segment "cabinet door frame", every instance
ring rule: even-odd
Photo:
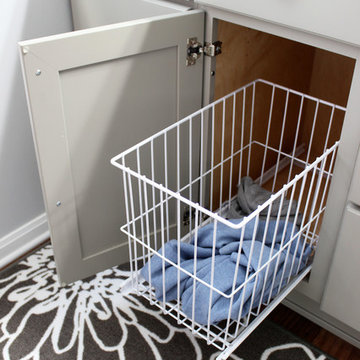
[[[87,29],[23,42],[19,43],[25,81],[39,170],[59,280],[64,284],[81,279],[127,260],[128,256],[127,244],[123,243],[90,256],[84,257],[81,246],[77,212],[76,195],[72,181],[71,158],[67,141],[60,75],[62,71],[83,67],[172,47],[176,47],[177,55],[177,112],[175,121],[191,113],[201,106],[202,88],[202,60],[194,66],[186,67],[186,54],[187,38],[196,36],[203,39],[204,15],[203,10],[194,10]],[[109,154],[109,163],[112,156],[117,154]],[[117,228],[120,235],[120,222]]]
[[[302,281],[292,293],[291,297],[296,299],[296,293],[306,296],[320,304],[322,298],[339,232],[355,165],[357,152],[360,142],[360,123],[359,119],[360,107],[360,64],[360,47],[313,34],[284,25],[269,22],[219,8],[210,6],[203,3],[198,6],[206,12],[208,22],[215,25],[218,19],[275,35],[350,57],[356,60],[353,78],[347,106],[347,112],[345,118],[334,170],[334,176],[332,180],[328,196],[327,207],[320,234],[320,239],[309,280]],[[208,25],[205,35],[205,39],[211,39],[213,35],[213,28]],[[227,44],[222,44],[225,52]],[[211,92],[207,92],[208,96],[211,100]],[[209,62],[208,69],[213,69]],[[207,97],[204,102],[208,101]]]

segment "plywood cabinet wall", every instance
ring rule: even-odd
[[[219,20],[217,38],[223,42],[223,52],[216,60],[215,98],[219,98],[257,78],[262,78],[282,85],[337,104],[342,106],[346,106],[355,63],[354,59],[304,44],[224,21]]]
[[[308,45],[237,25],[229,22],[218,20],[218,30],[217,37],[222,43],[222,54],[216,58],[215,99],[220,98],[258,78],[270,81],[295,90],[342,106],[346,106],[355,64],[354,59],[340,55]],[[333,126],[331,132],[327,134],[330,116],[320,105],[317,110],[313,104],[304,103],[302,113],[301,125],[297,132],[296,126],[300,103],[292,103],[290,100],[287,115],[286,126],[284,130],[285,136],[283,142],[284,150],[291,152],[296,136],[298,146],[303,146],[306,150],[310,149],[311,157],[307,160],[312,160],[321,154],[326,146],[333,143],[340,138],[343,121],[343,113],[335,111],[332,117]],[[222,115],[220,110],[215,116],[217,120],[215,124],[215,133],[218,137],[214,159],[215,163],[221,161],[220,157],[222,142],[224,158],[230,153],[232,114],[228,112],[225,117],[224,132],[224,141],[221,140],[222,132]],[[261,101],[263,105],[254,116],[255,120],[253,128],[254,138],[264,138],[266,131],[263,126],[268,120],[271,94],[257,92],[256,101]],[[275,145],[279,144],[284,106],[274,103],[269,143]],[[234,148],[236,150],[240,141],[241,131],[241,116],[242,106],[240,97],[236,101],[236,111]],[[222,192],[228,192],[229,183],[237,184],[238,171],[232,171],[232,179],[229,181],[230,171],[228,164],[224,164],[222,187]],[[214,189],[214,204],[219,204],[220,192],[220,170],[217,171]],[[251,164],[257,164],[250,169],[250,174],[253,178],[258,176],[261,166],[255,160]],[[248,117],[251,110],[251,104],[246,102],[244,127],[250,126]],[[269,154],[266,166],[268,168],[274,165],[275,159]],[[255,148],[251,156],[262,158],[263,154],[257,154]],[[285,101],[285,91],[278,101]],[[233,195],[237,187],[232,185]],[[315,115],[317,122],[313,126]],[[278,187],[284,185],[279,182]],[[247,166],[246,161],[242,167]]]

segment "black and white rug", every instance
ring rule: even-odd
[[[130,274],[116,267],[102,272],[84,281],[78,281],[66,287],[60,287],[57,280],[51,245],[47,245],[15,265],[0,273],[0,358],[6,360],[88,360],[108,360],[112,359],[131,360],[184,360],[214,360],[219,353],[218,349],[206,345],[205,341],[194,337],[189,330],[178,326],[171,318],[164,316],[158,308],[152,307],[143,299],[131,293],[125,295],[119,294],[118,290]],[[270,321],[266,320],[235,352],[229,359],[242,360],[325,360],[331,358],[308,345]]]

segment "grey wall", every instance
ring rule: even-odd
[[[19,58],[17,41],[65,32],[72,30],[70,0],[0,0],[0,261],[3,254],[1,243],[6,237],[35,218],[44,213],[44,208],[35,156],[30,124]]]

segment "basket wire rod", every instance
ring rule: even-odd
[[[255,293],[257,288],[257,285],[260,274],[264,272],[264,270],[259,271],[259,268],[256,272],[255,281],[254,280],[253,291],[251,296],[251,300],[246,322],[248,325],[250,318],[250,316],[253,315],[257,316],[259,312],[255,311],[255,312],[252,310],[255,297]],[[261,246],[260,254],[258,262],[258,267],[261,267],[263,257],[264,247],[265,249],[266,235],[267,233],[270,216],[270,212],[268,211],[266,218],[266,220],[264,232],[262,241]],[[269,268],[271,263],[269,263],[265,268]],[[259,302],[258,310],[260,307],[261,302]],[[262,283],[265,284],[265,282]],[[261,287],[264,288],[264,286]]]
[[[250,130],[249,139],[249,143],[250,145],[248,154],[247,171],[247,176],[249,176],[250,172],[250,167],[251,153],[251,149],[253,130],[254,111],[255,101],[255,88],[256,84],[254,81],[252,89],[252,95],[251,114]]]
[[[308,211],[308,209],[310,201],[316,173],[316,168],[312,168],[312,174],[310,184],[308,190],[308,195],[307,195],[304,209],[303,213],[303,217],[301,223],[299,234],[297,238],[294,254],[297,254],[299,248],[301,236],[301,233],[302,235],[304,230],[303,230]],[[292,274],[292,272],[294,268],[296,256],[294,255],[289,274]],[[296,225],[294,224],[292,231],[292,235],[295,230]],[[308,219],[307,223],[310,224],[310,222],[308,222],[312,219]],[[304,243],[305,245],[305,240]]]
[[[172,124],[151,136],[135,145],[122,152],[111,159],[111,163],[116,166],[115,164],[121,157],[126,155],[136,150],[137,147],[140,147],[150,142],[151,140],[156,138],[173,129],[177,126],[189,121],[190,115],[184,118],[173,124]],[[195,117],[201,113],[201,111],[206,111],[220,103],[225,99],[231,98],[234,94],[238,93],[252,86],[256,81],[247,84],[240,88],[213,102],[205,106],[199,110],[191,114],[192,117]]]
[[[176,263],[170,260],[161,254],[150,247],[149,249],[147,245],[145,245],[148,250],[156,256],[160,258],[170,265],[177,269],[180,269],[185,274],[194,279],[194,275],[190,272],[184,269]],[[213,290],[222,296],[227,297],[225,298],[230,298],[231,295],[225,293],[221,291],[214,287],[213,286]],[[208,283],[204,281],[200,278],[195,279],[203,285],[207,286],[205,287],[210,287]],[[129,234],[134,241],[135,239],[135,242],[140,242],[140,240],[136,238],[131,234]],[[240,286],[236,291],[237,291],[243,287],[244,286]],[[123,232],[127,233],[127,232],[124,227]]]
[[[314,116],[312,123],[312,127],[311,134],[309,142],[308,152],[307,153],[306,161],[307,165],[309,163],[309,159],[310,157],[313,140],[314,133],[317,120],[318,111],[319,107],[319,100],[318,102],[317,100],[316,105]]]
[[[249,215],[242,219],[242,221],[236,224],[234,224],[226,219],[220,216],[216,213],[212,212],[207,209],[195,204],[183,196],[169,189],[164,188],[164,186],[153,181],[147,178],[143,180],[152,185],[161,191],[168,192],[173,198],[180,199],[183,203],[194,207],[198,207],[201,212],[215,220],[219,221],[233,229],[238,229],[246,224],[250,221],[260,212],[268,206],[271,201],[274,199],[271,197],[261,205],[254,211]],[[317,166],[317,165],[321,160],[323,158],[336,149],[339,145],[339,141],[338,141],[330,148],[299,174],[299,177],[302,177]],[[274,194],[274,198],[281,196],[281,193],[288,190],[298,178],[296,177],[288,183],[283,186],[281,190]],[[118,163],[113,164],[120,169],[124,170],[135,177],[139,177],[139,174],[127,167],[124,167]]]
[[[315,101],[319,101],[319,103],[329,106],[333,106],[337,109],[345,112],[347,108],[319,99],[315,98],[306,94],[269,82],[262,79],[259,79],[247,84],[242,87],[215,101],[205,106],[200,110],[193,113],[192,116],[196,116],[200,114],[201,111],[205,111],[209,109],[223,101],[223,99],[227,99],[240,92],[241,92],[257,83],[262,83],[267,84],[271,86],[275,86],[280,89],[282,89],[296,95],[303,96],[307,99]],[[122,157],[134,151],[138,147],[140,147],[150,142],[151,140],[156,138],[160,136],[164,133],[175,128],[176,126],[180,125],[189,120],[189,117],[186,117],[167,127],[150,137],[129,148],[123,152],[117,155],[111,159],[111,162],[115,167],[118,160]]]
[[[204,206],[203,201],[202,203],[203,195],[202,197],[203,191],[203,178],[204,158],[204,114],[205,113],[201,112],[200,129],[200,178],[199,193],[198,197],[199,197],[200,206]],[[202,219],[200,219],[200,226],[202,222]]]
[[[159,258],[163,259],[170,265],[176,268],[180,268],[178,265],[150,247],[150,249],[147,244],[143,246],[145,246],[151,253],[156,254]],[[297,234],[302,232],[302,231],[306,230],[310,223],[307,223],[299,232],[294,235],[286,245],[279,249],[281,251],[285,251],[288,247],[294,240],[297,236]],[[261,266],[258,270],[259,272],[266,269],[267,265],[276,259],[277,254],[271,254],[268,261]],[[254,279],[255,275],[254,273],[247,279],[246,283],[245,281],[235,289],[235,293],[239,291],[248,283]],[[125,224],[121,229],[124,233],[128,235],[136,242],[140,242],[142,241],[135,237],[131,234],[127,233],[126,226]],[[230,298],[232,294],[226,294],[213,286],[213,290],[222,296],[226,298]],[[195,276],[190,272],[180,267],[181,271],[185,274],[192,278]],[[210,287],[208,283],[197,277],[197,281],[206,287]],[[318,213],[312,220],[316,220],[316,218],[322,213]],[[320,211],[322,212],[326,209],[324,208]],[[273,248],[274,243],[272,243]]]
[[[243,149],[244,147],[244,130],[245,116],[246,96],[246,87],[242,92],[242,107],[241,132],[240,145],[240,149]],[[239,171],[238,184],[240,184],[242,176],[243,158],[243,154],[241,150],[240,154],[239,165]]]
[[[263,238],[263,244],[265,244],[266,240],[266,236],[268,229],[269,222],[270,220],[270,216],[272,208],[273,203],[270,203],[267,214],[265,228]],[[266,287],[263,287],[261,293],[259,303],[256,311],[252,313],[255,315],[256,316],[258,316],[259,315],[263,299],[265,288]],[[259,273],[261,271],[262,273],[265,269],[264,283],[265,285],[268,276],[269,266],[265,266],[267,267],[262,270],[259,269]],[[263,248],[262,246],[262,250],[263,252]]]
[[[305,269],[299,276],[292,280],[291,285],[283,289],[279,296],[274,299],[269,306],[264,309],[259,316],[254,319],[246,328],[244,328],[240,335],[233,341],[229,345],[215,360],[226,360],[241,344],[256,328],[257,326],[261,324],[264,319],[273,311],[276,306],[281,303],[284,299],[306,276],[311,270],[311,265]]]
[[[139,204],[140,214],[144,214],[143,209],[142,193],[141,184],[141,178],[138,178],[138,186],[139,200]],[[139,147],[136,152],[137,166],[137,170],[140,175],[141,173],[140,155]],[[144,224],[143,217],[142,215],[140,220],[141,230],[141,236],[143,240],[145,239],[144,228]],[[143,246],[142,248],[143,266],[145,265],[145,250]]]
[[[322,209],[326,197],[328,185],[330,181],[330,176],[327,176],[323,192],[322,191],[322,196],[320,204],[320,209]],[[319,216],[316,220],[314,228],[313,233],[311,244],[313,244],[314,239],[317,232],[317,229],[319,222],[320,217]],[[335,156],[336,151],[335,150],[332,154],[330,163],[328,171],[329,171],[330,174],[333,167]]]
[[[198,223],[199,211],[200,210],[196,209],[195,214],[195,224],[194,245],[194,264],[193,271],[194,275],[193,280],[193,284],[192,305],[192,314],[191,318],[192,326],[192,330],[194,333],[195,325],[195,310],[196,292],[196,288],[197,268],[197,255],[198,235]]]
[[[301,120],[304,102],[304,96],[301,96],[301,100],[300,104],[296,130],[294,141],[294,145],[293,147],[291,160],[287,182],[289,182],[292,176],[292,172],[294,163],[295,155],[297,146],[298,138],[300,127]]]
[[[279,147],[279,152],[281,152],[283,145],[284,132],[285,128],[287,112],[288,107],[289,95],[289,91],[287,91],[286,94],[285,106],[284,111],[282,123],[281,133]],[[275,187],[277,178],[279,165],[280,159],[280,153],[278,153],[276,164],[276,168],[274,176],[272,188],[272,192],[274,192]]]
[[[287,250],[286,249],[290,244],[290,242],[282,249],[279,250],[283,251]],[[305,230],[309,225],[310,224],[309,221],[305,227],[306,228],[301,229],[301,231]],[[276,257],[276,255],[273,259],[269,260],[268,263],[270,263]],[[320,214],[319,212],[315,217],[314,219],[317,218]],[[261,269],[259,269],[259,273],[263,268],[265,267],[261,267]],[[173,310],[176,306],[176,303],[172,308]],[[171,304],[166,304],[167,307],[171,306],[169,305]],[[143,295],[143,292],[140,292],[141,295]],[[134,240],[138,241],[140,240],[136,239]],[[162,306],[158,306],[161,308],[162,310]],[[125,229],[126,227],[124,226],[123,228]],[[153,251],[151,248],[150,250],[153,252]],[[215,325],[213,326],[217,328],[219,328],[215,326]],[[324,210],[323,208],[322,212]],[[313,220],[313,219],[311,220],[312,222]],[[183,322],[183,321],[181,322],[182,324]],[[183,320],[185,321],[186,319]],[[215,336],[214,334],[213,336]],[[207,285],[208,287],[208,284]],[[176,317],[175,318],[176,320]]]
[[[263,79],[258,79],[253,82],[257,83],[260,82],[266,84],[273,86],[273,85],[280,89],[284,90],[285,91],[290,91],[290,93],[300,96],[303,96],[307,99],[311,100],[315,102],[318,101],[322,104],[329,106],[333,106],[337,109],[341,110],[345,112],[346,108],[327,101],[319,99],[304,93],[291,89],[285,87]],[[250,85],[252,84],[247,84]]]
[[[160,208],[161,236],[161,240],[162,250],[164,254],[165,255],[165,247],[164,220],[164,214],[163,195],[163,191],[160,191],[160,198],[161,204]],[[167,256],[162,256],[162,298],[163,310],[164,314],[166,311],[166,295],[165,276],[165,261],[166,257]]]
[[[231,200],[230,202],[230,200],[232,197],[232,185],[233,169],[234,149],[235,126],[236,110],[236,94],[234,94],[232,100],[233,98],[232,118],[232,130],[231,144],[230,167],[229,186],[229,193],[228,198],[229,202],[228,204],[230,209]]]
[[[192,148],[192,122],[193,118],[191,117],[189,121],[189,185],[190,183],[189,190],[189,199],[192,203],[193,202],[192,193]],[[190,204],[189,211],[189,229],[191,232],[192,226],[191,206]]]
[[[269,145],[268,146],[268,150],[270,150],[274,151],[274,152],[292,160],[294,164],[295,163],[299,163],[298,164],[300,167],[301,165],[305,168],[307,168],[309,165],[303,160],[297,157],[296,153],[295,152],[295,156],[293,156],[289,154],[274,148]],[[255,140],[254,139],[253,143],[265,148],[265,145]],[[332,174],[326,171],[324,171],[324,174],[328,176],[332,176]],[[281,171],[281,162],[280,160],[280,165],[278,170]]]
[[[305,222],[309,223],[310,218],[311,220],[311,215],[309,212],[308,220],[306,220],[308,212],[308,210],[312,197],[313,187],[314,185],[317,172],[317,166],[312,169],[308,172],[312,171],[312,173],[309,187],[307,190],[307,195],[303,213],[303,217],[302,217],[300,229],[302,230],[304,227]],[[299,240],[297,244],[298,246],[299,244]],[[296,252],[298,249],[299,248],[296,248]],[[294,232],[294,227],[292,231]]]
[[[329,139],[330,133],[332,126],[333,119],[334,115],[335,108],[334,106],[330,107],[332,108],[329,122],[327,133],[324,146],[323,151],[324,152],[327,148],[328,141]]]
[[[242,313],[244,305],[246,289],[249,282],[248,281],[250,270],[252,257],[254,248],[256,234],[258,227],[259,219],[259,215],[258,213],[255,219],[255,223],[252,238],[251,246],[246,271],[244,283],[245,285],[242,291],[241,301],[239,311],[239,319],[243,318],[242,317]]]
[[[282,188],[277,194],[272,194],[275,198],[279,196],[284,189],[286,192],[289,188],[289,184],[291,187],[295,180],[298,179],[302,177],[303,176],[299,176],[305,174],[305,169],[300,175],[296,175],[292,182],[288,184],[283,186],[283,190]],[[243,224],[244,223],[239,223],[240,226],[236,225],[237,224],[229,223],[228,225],[227,221],[220,217],[218,219],[227,225],[233,228],[240,228]],[[328,149],[327,153],[326,154],[328,157],[329,153],[333,153],[336,148],[337,144],[335,144],[333,148]],[[245,218],[244,222],[248,222],[254,217],[252,213],[251,215],[249,215]],[[177,198],[181,198],[187,204],[186,199],[185,199],[180,196],[175,196],[173,195],[177,193],[171,193],[173,192],[169,191],[173,197]],[[150,211],[155,211],[153,210],[160,206],[159,202],[155,207],[149,210]],[[138,221],[142,215],[141,215],[134,219],[134,221]],[[144,177],[144,181],[150,184],[152,183],[148,181],[147,181],[146,177]],[[200,205],[201,211],[203,211],[206,215],[206,209],[202,209]],[[159,186],[163,191],[167,191],[168,190],[164,188],[160,186]],[[261,212],[265,207],[267,206],[261,206]],[[264,205],[269,204],[268,200]],[[312,166],[308,169],[310,170],[314,167]],[[190,201],[188,205],[191,205]],[[211,218],[214,217],[215,213]],[[255,213],[258,211],[256,209]],[[131,170],[130,173],[132,173]],[[323,158],[322,156],[321,159]]]
[[[307,181],[307,177],[309,173],[309,172],[310,171],[306,172],[301,182],[300,192],[298,197],[297,208],[295,213],[294,220],[292,228],[291,237],[292,238],[295,236],[297,240],[296,247],[293,253],[292,264],[290,268],[289,274],[292,274],[293,266],[295,260],[299,242],[304,228],[303,226],[304,222],[303,222],[306,216],[306,210],[305,208],[300,226],[300,227],[295,233],[296,227],[296,225],[299,217],[300,211],[300,207],[302,202],[302,198],[304,193],[305,186]],[[287,284],[288,284],[292,276],[288,276],[287,280]]]
[[[168,188],[168,160],[167,156],[168,152],[168,147],[167,134],[169,133],[165,133],[164,136],[164,169],[165,183],[165,187]],[[169,228],[170,230],[169,223],[169,205],[168,201],[169,197],[169,195],[166,191],[165,195],[166,209],[166,227],[167,241],[171,240],[170,239]]]
[[[266,160],[267,154],[267,149],[269,141],[269,137],[271,125],[272,116],[273,112],[273,107],[275,91],[275,86],[272,87],[272,92],[270,105],[268,123],[266,137],[265,145],[264,154],[261,172],[260,179],[260,185],[262,185],[262,183],[265,167]]]
[[[278,229],[281,216],[281,210],[282,208],[285,195],[285,192],[282,192],[278,211],[276,219],[276,222],[273,236],[272,240],[270,257],[273,258],[273,253],[274,255],[274,261],[276,257],[276,264],[274,272],[274,276],[277,270],[280,257],[278,256],[280,255],[283,248],[283,238],[280,245],[280,249],[278,249],[278,251],[274,253],[274,250],[275,245],[276,241],[276,237],[278,233]],[[268,305],[270,301],[275,279],[273,275],[273,279],[272,281],[268,299],[266,303]],[[271,262],[268,262],[267,267],[269,269],[271,265]]]
[[[319,163],[319,159],[320,160],[332,153],[336,150],[339,142],[336,142],[331,148],[326,151],[321,157],[309,166],[298,175],[291,181],[283,186],[283,188],[273,195],[276,198],[280,196],[282,191],[286,191],[292,186],[295,181],[304,176],[304,174],[313,169],[315,165]],[[218,218],[216,213],[209,213],[207,209],[200,207],[202,212],[212,218],[216,217],[222,222],[228,226],[232,228],[239,228],[253,219],[258,211],[258,209],[251,214],[244,218],[243,221],[237,224],[232,223],[221,217]],[[189,200],[176,193],[172,192],[171,190],[167,189],[162,186],[152,182],[145,178],[144,180],[150,184],[154,184],[154,186],[170,193],[172,197],[176,198],[180,198],[185,203],[189,205],[194,205]],[[262,204],[259,210],[261,211],[271,202],[271,198]],[[135,176],[138,175],[130,169],[126,168],[126,170]],[[158,203],[156,206],[157,207],[161,206]],[[140,217],[140,216],[135,219],[137,221]],[[317,167],[315,170],[318,171]]]
[[[255,275],[253,289],[250,299],[248,301],[250,302],[248,314],[246,316],[245,324],[248,325],[250,320],[250,316],[252,315],[252,309],[255,297],[257,282],[259,275],[262,271],[257,270],[256,272],[255,270]],[[258,266],[260,267],[262,259],[264,247],[264,241],[262,244],[261,252],[260,250],[260,256],[258,262]],[[263,241],[266,239],[263,236]],[[270,262],[267,266],[268,267],[270,266]]]
[[[130,234],[130,225],[129,210],[128,197],[126,173],[123,170],[123,186],[124,190],[125,208],[126,218],[128,231]],[[128,244],[129,252],[130,264],[131,280],[131,284],[133,288],[134,286],[134,279],[133,274],[134,274],[133,270],[132,255],[132,247],[131,238],[132,237],[128,236]],[[122,160],[123,165],[125,165],[125,160],[124,158],[120,159]]]
[[[154,243],[155,249],[158,249],[157,234],[157,224],[156,215],[155,202],[156,204],[155,197],[155,190],[156,188],[152,185],[154,184],[150,184],[152,187],[152,201],[154,209],[153,212],[153,216],[154,236]],[[153,183],[155,182],[155,178],[154,161],[154,142],[152,138],[150,145],[151,144],[150,152],[151,156],[151,178]]]
[[[180,211],[181,213],[180,202],[180,201],[181,200],[177,199],[177,266],[178,264],[177,273],[177,320],[179,324],[180,318],[180,305],[181,301],[180,300],[180,253],[181,235],[180,231],[181,227],[180,222],[181,216]]]
[[[321,163],[320,171],[320,175],[318,175],[317,183],[316,184],[315,193],[313,196],[310,214],[310,219],[312,219],[315,210],[318,197],[321,186],[322,178],[323,180],[322,173],[323,173],[327,158],[324,158]],[[298,266],[297,267],[296,273],[300,272],[299,271],[305,248],[305,244],[306,242],[304,241],[302,246],[301,253]],[[311,226],[309,226],[306,233],[306,238],[308,237],[310,229]]]
[[[224,164],[223,160],[224,161],[225,133],[225,120],[226,114],[225,109],[226,111],[226,105],[225,100],[223,100],[222,105],[222,120],[221,139],[221,158],[220,177],[220,196],[219,205],[221,210],[222,208],[223,200],[222,202],[223,194],[223,182]]]
[[[213,185],[214,167],[214,155],[215,157],[214,150],[214,134],[215,114],[215,109],[216,108],[212,107],[211,122],[212,126],[211,135],[211,164],[210,187],[210,211],[213,211]]]
[[[134,202],[133,195],[131,178],[131,174],[129,172],[128,175],[129,194],[130,198],[130,205],[132,219],[134,219],[135,215],[134,214]],[[137,293],[139,291],[138,284],[138,265],[137,260],[135,260],[134,263],[135,269],[136,285],[136,289]],[[136,229],[135,222],[133,222],[132,227],[133,236],[136,238]],[[134,248],[134,255],[135,259],[137,259],[137,251],[136,242],[133,242]]]
[[[235,292],[234,292],[236,285],[236,281],[238,274],[239,266],[240,262],[241,252],[242,249],[245,230],[245,228],[242,228],[241,231],[239,243],[237,256],[235,268],[235,272],[233,282],[230,301],[228,314],[227,321],[225,336],[226,340],[228,336],[229,327],[230,325],[231,315],[233,303]],[[235,334],[237,331],[236,329]]]
[[[206,176],[212,173],[216,169],[221,167],[221,164],[223,164],[229,161],[230,160],[230,156],[220,162],[211,169],[205,172],[204,173],[202,177],[204,178]],[[191,182],[181,188],[178,192],[179,193],[181,193],[188,188],[198,182],[201,178],[201,176],[197,176],[199,177],[194,178]],[[249,146],[249,144],[242,149],[239,149],[238,151],[234,153],[234,157],[235,156],[246,150]],[[287,156],[289,156],[290,155],[283,153]],[[254,141],[253,143],[258,143]],[[261,144],[260,144],[260,145],[264,146]]]
[[[177,254],[177,262],[179,267],[177,270],[177,306],[178,304],[177,318],[178,324],[180,320],[180,251],[181,225],[180,221],[181,217],[181,212],[180,201],[181,200],[177,199],[177,247],[178,245]],[[177,126],[176,131],[176,145],[177,167],[177,191],[179,191],[180,187],[180,131],[179,126]]]
[[[207,344],[211,343],[209,335],[210,335],[211,317],[211,307],[213,294],[214,284],[214,280],[215,260],[216,238],[217,230],[217,225],[218,221],[216,219],[214,220],[213,233],[212,256],[211,261],[211,266],[210,285],[209,302],[208,309],[207,330]]]
[[[285,229],[282,236],[282,240],[283,242],[288,227],[289,219],[293,201],[295,190],[296,184],[296,182],[292,188],[292,189],[288,205],[288,208],[286,216],[284,229]],[[289,246],[286,252],[286,255],[285,260],[283,264],[283,268],[281,276],[277,294],[279,294],[280,291],[282,287],[284,277],[287,264],[289,257],[291,246]],[[291,274],[288,275],[291,276]]]
[[[196,323],[196,327],[194,331],[194,334],[196,334],[205,340],[207,335],[205,327],[201,325],[197,324]],[[181,324],[185,326],[191,330],[191,323],[189,324],[188,318],[185,314],[181,312],[182,320],[180,320],[180,324]],[[169,315],[176,320],[178,316],[174,314],[173,311],[176,305],[171,306],[172,304],[167,303],[169,304],[166,304],[169,309],[167,311],[167,315]],[[215,341],[212,345],[219,349],[219,350],[223,350],[225,347],[230,345],[230,343],[224,341],[223,339],[219,339],[219,341],[224,345],[220,346]],[[139,294],[142,296],[146,299],[149,300],[147,294],[148,293],[143,291]],[[161,306],[157,300],[153,304],[162,310],[162,304]],[[222,332],[224,331],[220,328],[214,325],[214,327],[218,331]],[[212,336],[216,336],[216,335],[212,330],[211,333]]]
[[[147,243],[149,247],[151,246],[150,241],[150,224],[149,226],[148,201],[147,186],[146,182],[143,182],[144,199],[145,205],[145,215],[146,231],[146,235]],[[149,276],[149,277],[148,281],[150,289],[152,286],[152,282],[151,277],[152,279],[151,273],[152,275],[151,266],[151,256],[149,251],[147,251],[148,258]],[[153,304],[153,301],[151,291],[150,294],[150,304]],[[143,254],[147,253],[146,252],[144,246],[143,249]]]
[[[180,192],[180,154],[180,131],[179,126],[177,126],[176,131],[176,136],[177,140],[176,141],[176,147],[177,161],[176,166],[177,164],[177,192]]]

